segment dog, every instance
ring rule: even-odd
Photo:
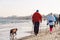
[[[14,40],[15,35],[17,35],[17,30],[19,29],[15,28],[10,30],[10,34],[11,40]]]

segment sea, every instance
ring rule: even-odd
[[[33,34],[29,32],[34,31],[34,29],[33,31],[34,27],[31,20],[18,20],[14,21],[4,20],[0,20],[0,40],[10,40],[10,30],[14,28],[17,28],[18,29],[16,37],[18,39],[31,35]],[[45,22],[43,19],[42,23],[40,23],[39,29],[45,29],[49,27],[46,25],[47,23],[46,19]]]

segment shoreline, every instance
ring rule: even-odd
[[[17,39],[18,40],[23,40],[34,37],[36,36],[34,35],[33,31],[28,32],[26,33],[31,33],[31,35],[27,36]],[[47,32],[48,33],[49,28],[45,28],[47,29],[40,29],[38,35],[41,34],[42,37],[43,33]]]
[[[37,38],[38,40],[42,39],[40,40],[45,40],[43,39],[48,40],[46,39],[51,40],[55,40],[55,38],[58,40],[60,40],[59,38],[60,34],[60,30],[58,26],[56,30],[54,26],[53,28],[53,31],[51,35],[49,32],[49,28],[47,28],[43,30],[39,31]],[[32,32],[33,35],[28,36],[18,39],[19,40],[35,40],[36,38],[36,37]]]

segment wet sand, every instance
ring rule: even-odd
[[[19,40],[60,40],[60,28],[58,27],[54,27],[53,30],[52,34],[50,34],[49,29],[50,28],[45,29],[40,31],[38,35],[36,37],[32,32],[32,35],[25,37],[18,39]]]

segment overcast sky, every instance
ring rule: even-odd
[[[59,14],[60,12],[60,0],[0,0],[0,16],[1,16],[5,17],[14,15],[19,16],[26,16],[31,15],[38,9],[41,14],[44,15],[42,14],[46,15],[51,12],[54,13],[55,13]]]

